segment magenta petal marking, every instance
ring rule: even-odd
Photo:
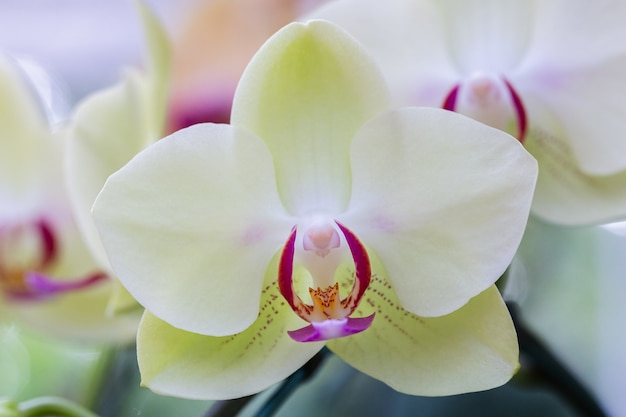
[[[40,230],[41,238],[44,248],[44,254],[39,267],[42,268],[46,266],[53,261],[56,256],[57,248],[56,239],[52,229],[48,223],[43,219],[38,222],[39,232]]]
[[[448,94],[445,99],[442,105],[443,109],[451,111],[455,111],[457,98],[460,86],[460,84],[456,84]]]
[[[86,277],[70,281],[58,281],[50,277],[35,271],[31,271],[26,274],[24,281],[28,287],[28,290],[21,292],[14,292],[10,294],[13,298],[24,300],[40,300],[48,298],[58,294],[81,289],[92,286],[108,278],[107,274],[101,273],[95,273]]]
[[[358,305],[363,295],[367,289],[370,283],[372,274],[369,256],[365,247],[355,235],[347,228],[340,223],[336,221],[336,223],[344,235],[350,249],[355,265],[355,280],[352,291],[344,302],[344,307],[349,309],[348,315],[354,311]]]
[[[294,226],[291,231],[280,257],[278,272],[278,277],[277,279],[280,292],[295,312],[296,310],[296,303],[294,299],[297,296],[294,291],[292,283],[293,269],[293,263],[295,252],[296,226]]]
[[[375,313],[369,316],[360,318],[353,318],[349,317],[341,320],[330,319],[322,322],[312,322],[309,326],[293,331],[288,331],[289,336],[295,341],[300,342],[310,342],[325,341],[352,335],[359,333],[369,328],[373,321]]]
[[[520,96],[507,79],[503,78],[503,80],[511,96],[518,121],[518,133],[517,138],[522,144],[525,138],[527,127],[527,116],[526,111]]]

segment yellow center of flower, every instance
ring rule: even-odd
[[[339,284],[336,282],[334,286],[330,286],[325,289],[318,288],[317,290],[309,287],[309,293],[311,297],[313,306],[310,316],[311,321],[315,321],[317,322],[332,319],[342,319],[346,317],[348,313],[340,300],[339,291]]]

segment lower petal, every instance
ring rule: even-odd
[[[277,283],[268,279],[265,283],[259,316],[251,326],[242,332],[233,336],[215,337],[186,332],[169,325],[146,311],[138,333],[138,358],[143,384],[157,393],[195,399],[227,399],[241,397],[259,392],[282,380],[301,367],[323,347],[322,343],[299,343],[288,337],[287,330],[301,326],[304,321],[294,314],[279,292]]]
[[[359,370],[386,383],[398,391],[409,394],[431,396],[449,395],[490,389],[506,383],[518,368],[518,347],[516,333],[508,311],[494,285],[471,300],[464,306],[450,315],[433,318],[422,318],[403,309],[388,280],[383,275],[376,273],[371,285],[356,313],[365,315],[376,311],[376,316],[370,328],[349,338],[337,339],[328,342],[328,347],[344,360]],[[379,262],[376,270],[381,271]]]

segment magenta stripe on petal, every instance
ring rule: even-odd
[[[311,342],[326,341],[332,339],[353,335],[361,332],[369,328],[373,321],[375,314],[369,316],[360,318],[348,318],[340,320],[329,319],[322,322],[314,322],[303,328],[292,331],[288,331],[289,336],[295,341],[300,342]]]
[[[371,280],[371,266],[367,250],[357,237],[347,228],[340,223],[336,221],[336,223],[344,235],[350,249],[355,265],[355,281],[351,292],[344,302],[344,307],[349,309],[348,315],[352,313],[356,308],[369,285]]]
[[[526,111],[520,96],[507,79],[503,78],[503,80],[511,96],[513,102],[514,108],[518,121],[518,133],[517,138],[522,144],[525,138],[527,127],[527,116]]]
[[[460,86],[460,84],[456,84],[448,94],[445,99],[442,105],[443,109],[451,111],[455,111],[457,98]]]
[[[59,281],[38,272],[33,271],[26,273],[24,280],[28,289],[22,292],[11,292],[11,298],[23,300],[39,300],[51,297],[58,294],[83,289],[94,285],[108,278],[107,274],[101,273],[95,273],[86,277],[77,279],[70,281]]]
[[[43,244],[44,251],[42,259],[39,268],[43,268],[53,261],[56,256],[57,250],[56,238],[55,237],[52,229],[48,222],[42,219],[38,222],[37,226],[38,226]]]
[[[278,279],[277,279],[280,292],[291,307],[293,311],[299,314],[302,302],[299,297],[295,292],[293,288],[293,264],[295,252],[296,226],[294,226],[291,231],[281,254],[278,270]],[[307,319],[301,316],[302,318]]]

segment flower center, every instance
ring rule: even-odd
[[[34,222],[29,222],[0,226],[0,289],[8,298],[16,300],[39,300],[57,293],[87,287],[107,277],[104,273],[97,273],[71,281],[57,282],[41,273],[51,267],[58,258],[58,247],[57,238],[53,229],[46,220],[41,219]]]
[[[358,333],[368,328],[373,320],[375,314],[362,318],[351,318],[371,280],[371,267],[366,249],[354,234],[340,223],[321,220],[304,226],[302,236],[298,240],[297,225],[293,228],[283,249],[279,265],[278,282],[280,291],[295,313],[311,325],[288,333],[292,339],[302,342],[326,340]],[[347,297],[342,298],[339,291],[339,283],[335,282],[335,272],[344,260],[345,244],[348,247],[355,267],[355,277],[351,292]],[[311,303],[305,303],[297,293],[294,287],[293,272],[294,260],[306,268],[310,274],[315,288],[309,288]],[[346,242],[343,246],[340,232]]]
[[[36,222],[22,223],[4,226],[0,230],[0,286],[7,294],[21,294],[28,291],[28,286],[24,279],[26,271],[43,269],[53,262],[57,253],[56,239],[50,226],[44,219]]]
[[[513,133],[519,141],[523,142],[526,133],[527,121],[526,111],[520,96],[510,83],[503,77],[489,73],[475,72],[462,82],[456,84],[445,98],[442,108],[460,113],[479,121],[504,131]]]

